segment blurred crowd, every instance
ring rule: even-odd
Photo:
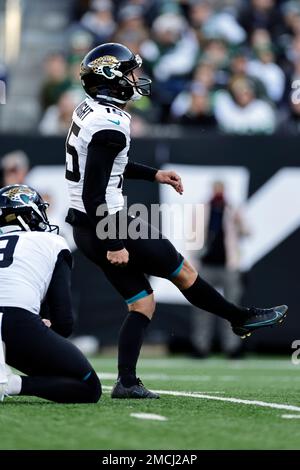
[[[291,96],[293,82],[300,78],[300,0],[116,0],[77,0],[67,37],[65,51],[54,52],[45,59],[45,77],[40,94],[41,111],[40,132],[45,135],[66,134],[74,106],[85,98],[79,79],[80,62],[88,50],[104,42],[120,42],[143,57],[142,74],[153,79],[152,96],[129,104],[129,111],[132,115],[132,133],[136,136],[147,135],[150,126],[157,124],[168,124],[180,129],[182,125],[200,132],[218,132],[240,134],[271,134],[277,131],[297,134],[300,129],[300,104],[293,103]]]

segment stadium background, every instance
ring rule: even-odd
[[[258,333],[247,341],[247,348],[256,351],[289,352],[298,332],[299,226],[297,187],[300,187],[298,146],[300,123],[300,105],[292,104],[292,83],[300,77],[300,6],[298,1],[255,0],[251,1],[164,1],[148,0],[123,1],[21,0],[0,0],[0,79],[6,83],[6,104],[0,105],[1,159],[9,152],[21,150],[29,157],[31,169],[25,178],[51,199],[53,215],[61,222],[67,203],[63,186],[64,140],[73,107],[83,98],[77,77],[80,59],[93,45],[112,40],[124,43],[145,57],[144,70],[154,81],[152,100],[144,99],[130,109],[133,116],[133,146],[131,154],[135,160],[159,167],[169,164],[195,165],[215,169],[205,183],[208,188],[215,179],[227,179],[226,169],[243,168],[249,172],[249,184],[246,189],[249,198],[274,182],[279,174],[287,175],[282,186],[278,185],[280,197],[266,207],[267,232],[279,232],[277,240],[244,275],[244,303],[262,305],[289,303],[290,317],[282,328]],[[75,251],[75,267],[73,279],[74,307],[77,317],[76,335],[96,335],[104,346],[115,344],[120,323],[126,311],[123,303],[101,273]],[[146,340],[154,344],[168,342],[172,336],[188,338],[190,331],[190,314],[188,306],[177,303],[159,302],[156,317]],[[158,186],[139,182],[131,182],[125,186],[130,202],[163,202]],[[285,233],[277,227],[282,212],[290,214],[291,223]],[[3,179],[6,170],[2,164]]]

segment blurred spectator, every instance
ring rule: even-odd
[[[261,80],[264,84],[268,94],[269,98],[273,101],[277,103],[281,101],[285,88],[285,75],[282,70],[275,62],[275,57],[273,52],[270,47],[265,47],[267,48],[262,48],[256,51],[257,55],[257,59],[249,62],[248,69],[248,73],[256,78]]]
[[[198,86],[205,89],[207,93],[212,94],[216,89],[216,70],[214,66],[209,62],[201,61],[198,65],[194,72],[191,83],[180,93],[177,96],[173,102],[171,108],[171,119],[175,120],[186,113],[190,105],[191,101],[191,90],[194,86],[195,90]]]
[[[214,65],[218,69],[223,69],[227,67],[229,58],[229,51],[228,46],[224,40],[218,39],[209,40],[203,49],[202,54],[202,59],[208,61]]]
[[[186,22],[183,16],[171,13],[159,16],[154,22],[152,28],[154,40],[144,46],[142,50],[143,56],[152,66],[153,74],[156,79],[161,82],[167,81],[174,76],[182,76],[186,75],[192,71],[198,51],[198,46],[195,34]]]
[[[216,82],[216,69],[214,66],[210,61],[206,61],[202,60],[197,66],[195,69],[193,76],[193,81],[197,83],[201,83],[207,90],[212,90],[215,88]]]
[[[40,94],[40,101],[42,110],[46,110],[50,105],[56,104],[61,95],[70,87],[71,81],[68,75],[67,61],[62,53],[52,53],[46,58],[45,65],[45,80],[42,86]]]
[[[241,213],[232,207],[227,200],[224,184],[222,181],[213,183],[212,196],[206,208],[206,244],[201,260],[201,272],[203,276],[210,284],[223,291],[225,297],[234,303],[239,303],[242,295],[242,283],[239,268],[240,249],[239,245],[241,238],[249,234]],[[192,315],[192,343],[199,356],[206,356],[210,353],[215,334],[216,325],[221,349],[230,357],[237,357],[241,352],[242,340],[233,333],[229,322],[220,318],[215,317],[209,313],[203,310],[199,316],[199,310]]]
[[[292,0],[283,4],[282,9],[283,16],[285,24],[287,28],[287,34],[290,36],[296,35],[300,34],[300,5],[298,0]]]
[[[141,54],[140,50],[144,42],[147,42],[148,38],[147,33],[146,35],[145,30],[141,30],[133,31],[126,30],[122,31],[121,29],[114,37],[114,41],[118,43],[124,44],[126,46],[136,54]]]
[[[102,42],[108,42],[115,31],[116,25],[114,19],[112,10],[113,6],[111,0],[93,0],[90,6],[90,10],[85,13],[82,17],[80,21],[80,26],[82,27],[93,35],[94,39],[95,46]]]
[[[240,13],[238,20],[240,24],[245,30],[249,36],[250,36],[255,29],[260,28],[268,30],[274,40],[278,39],[285,29],[282,14],[279,7],[276,4],[275,0],[247,0],[244,4],[245,6]]]
[[[298,34],[298,35],[294,37],[287,51],[287,56],[289,60],[290,60],[292,64],[298,64],[296,63],[300,61],[300,34]]]
[[[248,54],[247,50],[242,48],[237,48],[232,54],[229,67],[230,76],[242,78],[249,80],[252,84],[255,90],[255,93],[257,97],[265,99],[267,97],[267,93],[264,85],[261,80],[261,77],[257,77],[252,75],[249,69],[249,63]]]
[[[81,62],[82,59],[91,48],[92,50],[94,40],[92,34],[82,29],[78,29],[78,26],[70,29],[69,48],[69,60],[77,60]]]
[[[11,152],[2,157],[1,162],[2,181],[1,183],[3,186],[15,184],[22,184],[26,181],[26,177],[29,171],[30,165],[29,159],[25,153],[19,149],[15,151]]]
[[[138,32],[142,34],[146,39],[147,35],[147,30],[144,19],[143,13],[143,9],[141,5],[129,4],[120,9],[118,16],[118,30],[121,34],[125,32],[135,33]]]
[[[254,51],[257,50],[261,50],[269,48],[272,48],[272,39],[270,33],[266,29],[260,28],[256,28],[252,33],[249,38],[250,40],[251,46]]]
[[[211,1],[206,0],[199,2],[199,0],[191,0],[190,18],[191,24],[194,27],[200,38],[220,38],[232,44],[240,44],[246,40],[246,34],[243,28],[238,23],[235,17],[230,13],[226,11],[216,11]]]
[[[276,125],[276,119],[274,111],[270,104],[260,99],[257,99],[254,88],[250,81],[246,79],[237,78],[233,78],[230,83],[229,87],[229,91],[219,91],[216,96],[215,101],[215,113],[220,129],[226,133],[245,134],[258,134],[263,133],[268,134],[274,132]]]
[[[173,121],[180,124],[185,125],[196,127],[199,129],[209,131],[216,129],[217,123],[215,116],[213,114],[212,105],[209,93],[205,87],[199,83],[194,82],[191,87],[190,91],[186,98],[186,108],[182,113],[178,113],[177,118]]]
[[[201,61],[209,63],[214,67],[215,71],[214,78],[215,82],[215,86],[219,88],[227,85],[228,79],[228,75],[227,71],[229,66],[230,51],[227,43],[220,39],[212,39],[207,42],[204,47],[202,51],[201,57]]]
[[[46,111],[40,123],[39,128],[40,133],[44,135],[66,135],[70,126],[74,109],[78,103],[77,97],[73,92],[67,91],[61,95],[57,104],[49,107]]]

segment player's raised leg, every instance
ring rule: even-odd
[[[182,293],[190,303],[198,307],[230,321],[234,332],[241,337],[249,336],[255,330],[260,328],[274,325],[282,322],[287,313],[288,307],[283,305],[265,309],[253,307],[249,308],[238,306],[228,301],[214,288],[201,278],[193,266],[185,259],[177,275],[172,277],[172,282],[180,289]]]

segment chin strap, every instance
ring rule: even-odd
[[[21,216],[17,216],[17,220],[18,220],[25,231],[31,231],[30,227],[26,223]]]
[[[126,104],[128,100],[122,100],[105,95],[96,95],[96,98],[99,99],[104,100],[109,102],[113,102],[121,104]]]

